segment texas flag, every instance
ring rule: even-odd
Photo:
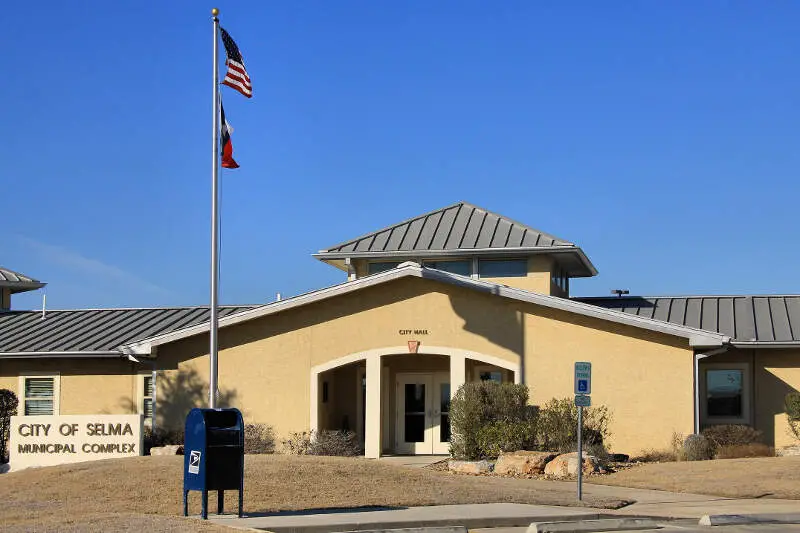
[[[233,129],[226,120],[224,110],[221,99],[220,98],[221,127],[220,131],[221,141],[221,151],[222,159],[221,166],[225,168],[239,168],[238,163],[233,158],[233,149],[231,140],[231,136]]]

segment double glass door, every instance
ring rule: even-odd
[[[407,454],[449,454],[450,426],[449,416],[450,396],[449,372],[440,373],[406,373],[397,375],[397,394],[396,399],[397,419],[396,432],[398,453]]]

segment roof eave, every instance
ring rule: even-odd
[[[749,348],[757,348],[764,349],[768,348],[781,349],[795,349],[800,348],[800,341],[740,341],[735,339],[730,342],[734,347]]]
[[[31,291],[39,289],[47,285],[43,282],[20,282],[0,281],[0,287],[5,288],[10,288],[12,294]]]
[[[127,355],[119,351],[27,351],[20,351],[18,352],[0,352],[0,359],[14,359],[47,358],[127,358]]]
[[[545,295],[436,270],[409,263],[387,271],[276,302],[224,317],[219,322],[219,328],[287,310],[406,276],[413,276],[425,279],[432,279],[526,302],[580,314],[688,339],[690,347],[718,347],[730,343],[730,337],[721,334],[647,318],[554,296]],[[156,346],[206,332],[209,326],[207,322],[125,345],[120,349],[129,354],[150,354]]]

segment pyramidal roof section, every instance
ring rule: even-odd
[[[576,247],[572,243],[466,202],[461,202],[430,212],[320,251],[319,256],[352,252],[356,254],[375,252],[451,251],[460,250]]]
[[[47,284],[25,275],[0,266],[0,287],[10,287],[12,292],[23,292],[40,288]]]

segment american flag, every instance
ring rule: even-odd
[[[226,31],[220,26],[221,37],[226,51],[227,58],[226,63],[228,70],[222,83],[238,91],[248,98],[252,97],[252,87],[250,78],[245,68],[241,54],[237,45]]]

